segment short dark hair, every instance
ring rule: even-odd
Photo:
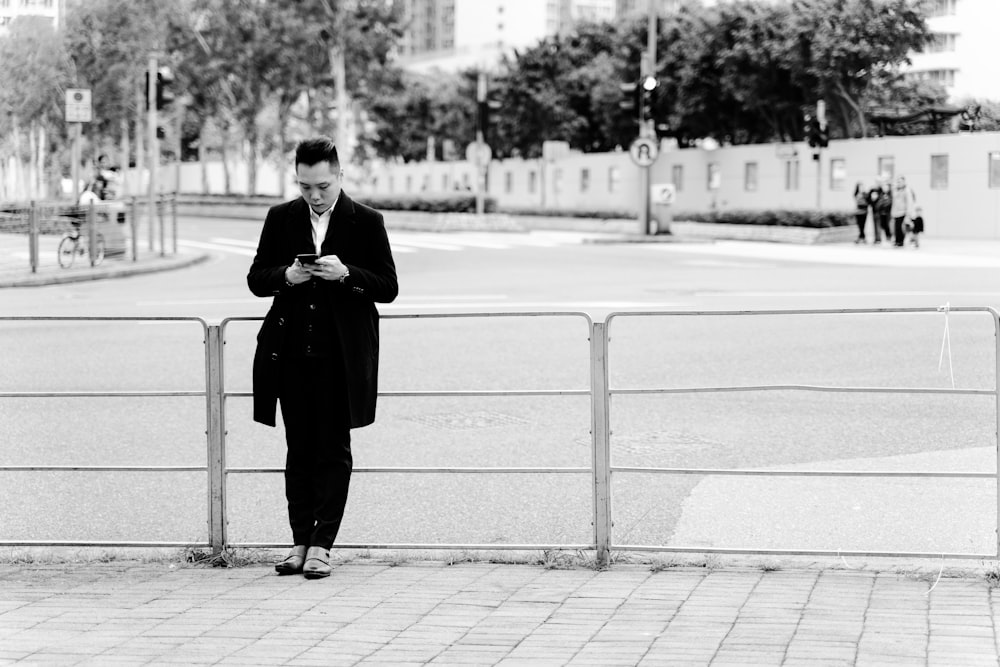
[[[302,164],[309,166],[325,161],[329,162],[334,170],[339,169],[340,165],[336,145],[330,137],[324,136],[313,137],[299,143],[296,149],[295,160],[295,166]]]

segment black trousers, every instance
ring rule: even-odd
[[[905,236],[906,234],[904,226],[905,216],[900,216],[893,219],[894,223],[895,245],[898,246],[903,246],[905,243]]]
[[[858,239],[863,240],[866,238],[865,233],[865,229],[867,217],[867,211],[863,213],[859,212],[855,214],[856,224],[858,228]]]
[[[331,548],[339,531],[347,500],[353,464],[343,371],[328,359],[301,357],[288,359],[283,362],[279,399],[285,430],[287,450],[284,478],[289,520],[294,544]]]

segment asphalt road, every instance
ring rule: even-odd
[[[567,232],[427,234],[391,231],[401,285],[399,301],[383,308],[381,390],[586,389],[589,383],[589,327],[584,316],[407,318],[412,313],[583,312],[600,322],[611,312],[609,363],[612,390],[789,384],[876,387],[945,388],[993,389],[996,371],[994,323],[988,313],[921,313],[638,316],[634,312],[1000,306],[1000,263],[988,245],[925,240],[923,249],[782,246],[775,244],[592,244],[596,235]],[[786,391],[612,395],[612,453],[614,466],[898,469],[995,471],[996,399],[973,395],[802,392]],[[731,547],[984,552],[993,550],[996,515],[995,483],[984,481],[658,475],[620,472],[614,476],[615,543]],[[341,540],[347,542],[590,543],[592,502],[588,475],[356,474]],[[356,466],[448,466],[587,467],[590,462],[589,398],[582,396],[544,397],[384,397],[376,425],[354,432]],[[0,472],[0,540],[204,540],[206,505],[203,472]],[[202,327],[198,322],[7,322],[0,322],[1,391],[204,390]],[[0,465],[204,465],[204,400],[177,396],[141,398],[0,398]],[[249,296],[244,282],[260,221],[181,220],[181,250],[211,252],[212,260],[186,270],[110,281],[2,291],[3,315],[56,316],[198,317],[213,324],[227,317],[261,317],[269,302]],[[229,476],[229,538],[242,542],[286,541],[280,474],[234,474]],[[232,467],[282,466],[282,432],[251,423],[248,398],[227,400],[227,464]],[[226,389],[247,392],[255,322],[232,322],[227,326]],[[941,353],[946,321],[950,345]]]

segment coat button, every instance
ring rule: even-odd
[[[285,321],[284,318],[279,318],[277,322],[278,326],[283,326]]]
[[[309,304],[309,309],[312,310],[316,310],[316,305],[314,304]]]
[[[271,359],[273,360],[277,360],[279,355],[276,352],[271,354]]]

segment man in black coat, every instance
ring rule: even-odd
[[[330,575],[329,552],[339,530],[346,503],[353,464],[349,430],[373,423],[376,408],[379,336],[377,302],[392,302],[399,292],[395,267],[381,213],[350,199],[341,189],[342,173],[334,141],[323,136],[301,142],[296,150],[295,171],[302,197],[269,209],[247,280],[253,295],[274,298],[260,330],[253,366],[253,419],[268,426],[276,425],[276,406],[280,403],[287,444],[285,489],[294,548],[275,568],[281,574],[303,573],[309,579]]]

